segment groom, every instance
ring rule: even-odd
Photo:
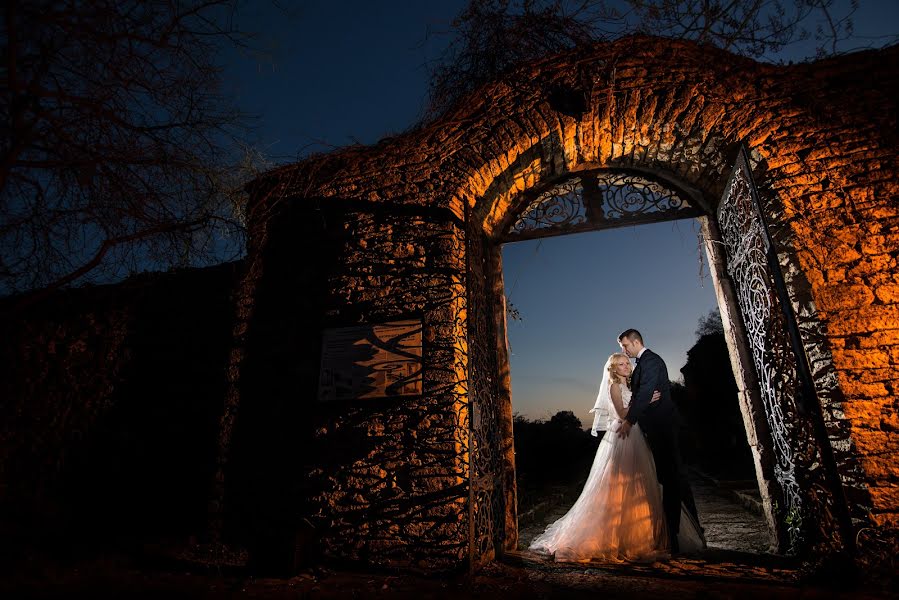
[[[663,487],[663,506],[667,523],[670,548],[673,554],[680,552],[677,535],[680,528],[682,503],[699,524],[695,503],[680,453],[678,441],[679,418],[677,409],[671,397],[667,368],[661,357],[645,347],[640,332],[634,329],[626,329],[618,338],[619,344],[627,356],[638,359],[631,377],[632,396],[626,418],[619,433],[620,437],[627,437],[633,424],[639,423],[646,437],[654,458],[659,482]],[[659,401],[651,401],[654,389],[661,392]]]

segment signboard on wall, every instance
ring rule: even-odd
[[[322,343],[322,356],[319,389],[319,401],[334,401],[409,396],[422,394],[422,324],[420,320],[403,320],[376,324],[324,329]]]

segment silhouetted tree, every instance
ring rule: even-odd
[[[585,476],[584,461],[591,458],[596,446],[596,439],[583,429],[580,421],[572,411],[560,411],[551,417],[548,421],[530,420],[516,413],[513,424],[513,430],[516,458],[516,470],[519,478],[537,485],[553,482],[562,483],[581,476]]]
[[[717,309],[711,309],[707,315],[700,317],[698,326],[695,333],[698,339],[706,335],[719,335],[723,336],[724,331],[720,311]]]
[[[857,8],[857,1],[853,0],[845,10],[837,12],[834,0],[632,0],[471,0],[453,23],[451,43],[433,67],[428,117],[436,117],[476,88],[519,65],[583,45],[637,33],[692,40],[755,58],[764,58],[794,42],[814,36],[819,56],[836,53],[840,43],[853,35],[852,15]]]
[[[0,138],[0,294],[121,276],[144,268],[147,260],[163,265],[195,265],[226,261],[242,251],[242,220],[233,200],[241,184],[230,144],[243,119],[219,91],[219,71],[215,59],[223,44],[241,43],[242,37],[230,24],[237,0],[9,0],[0,14],[5,59],[0,70],[0,114],[5,132]]]
[[[571,411],[560,411],[551,417],[549,424],[550,427],[556,428],[565,433],[579,432],[583,433],[583,428],[580,419]]]
[[[720,477],[735,479],[750,478],[754,476],[754,468],[738,401],[736,384],[731,367],[729,353],[717,311],[713,311],[700,319],[697,342],[687,351],[687,362],[681,370],[684,378],[684,396],[679,407],[688,427],[683,437],[684,453],[688,461],[693,462]]]

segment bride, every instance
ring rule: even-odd
[[[594,558],[621,560],[650,560],[665,556],[668,544],[661,490],[651,452],[637,424],[626,438],[622,438],[617,433],[626,414],[631,394],[627,384],[631,369],[627,355],[616,352],[607,360],[595,406],[590,412],[595,414],[593,436],[599,430],[606,430],[598,449],[587,480],[579,497],[568,513],[551,525],[530,543],[530,550],[553,555],[557,561],[587,561]],[[679,539],[681,550],[694,550],[702,547],[701,535],[692,521],[682,509],[682,524]]]

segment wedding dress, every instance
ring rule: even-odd
[[[652,453],[638,425],[634,425],[626,438],[617,435],[622,422],[604,395],[608,396],[608,383],[604,377],[597,403],[592,412],[596,412],[593,435],[598,428],[606,429],[582,492],[567,514],[552,524],[529,544],[532,551],[553,555],[556,561],[588,561],[595,558],[619,560],[652,560],[666,555],[668,545],[661,490],[656,474]],[[678,538],[681,550],[686,552],[701,549],[703,544],[694,521],[682,510],[681,532]],[[631,398],[631,392],[622,384],[612,383],[621,387],[625,410]]]

